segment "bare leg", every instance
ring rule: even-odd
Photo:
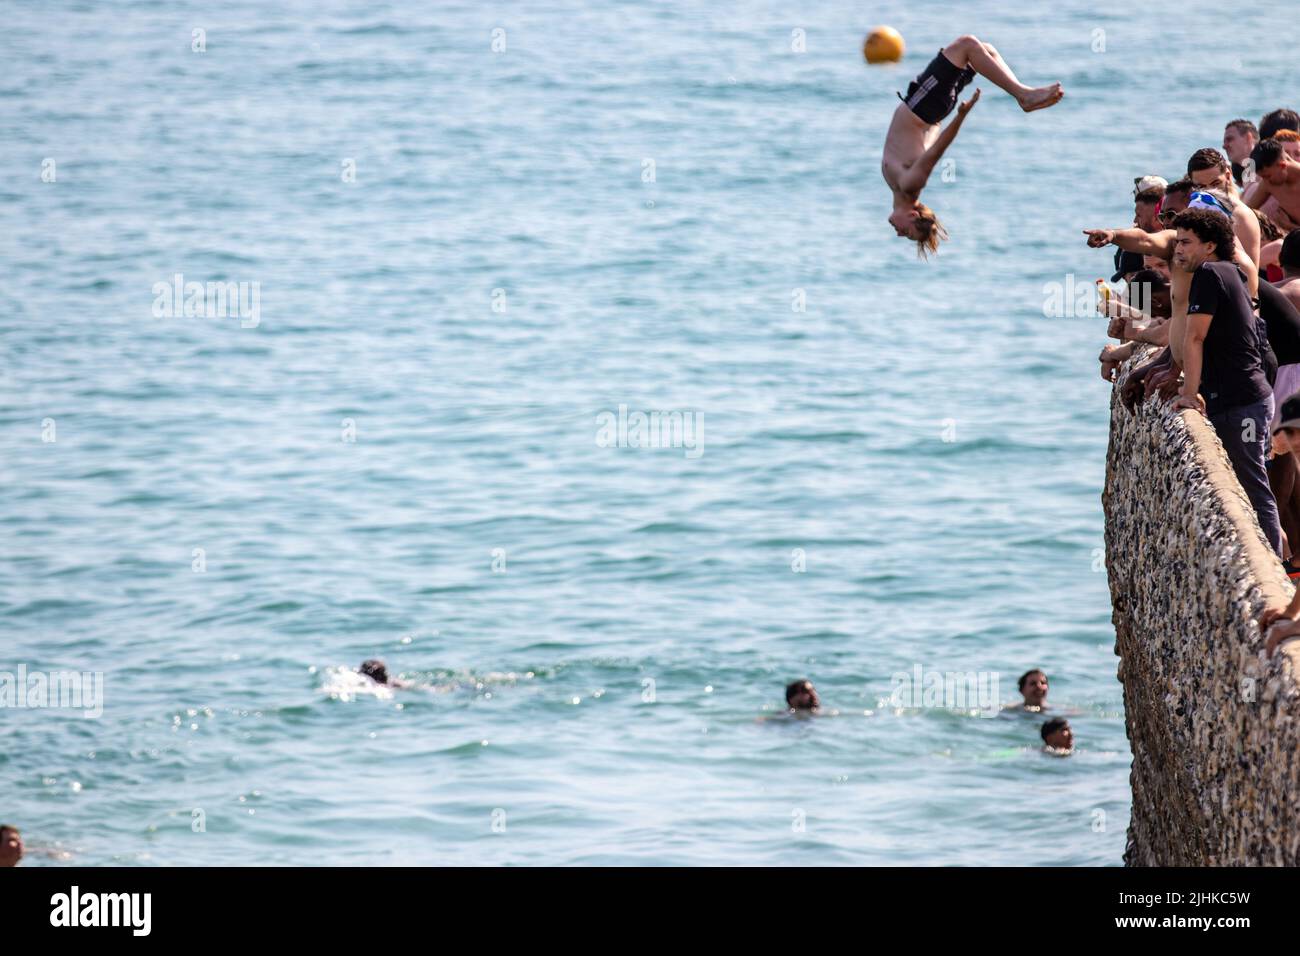
[[[963,35],[944,48],[943,53],[958,68],[970,67],[1015,98],[1026,112],[1054,105],[1064,95],[1059,82],[1043,87],[1030,87],[1020,82],[995,48],[971,35]]]

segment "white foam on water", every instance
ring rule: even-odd
[[[370,696],[379,699],[390,699],[394,696],[393,690],[378,683],[348,666],[332,666],[324,668],[320,690],[331,698],[347,702],[355,700],[360,697]]]

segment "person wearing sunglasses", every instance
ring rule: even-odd
[[[1168,186],[1155,214],[1158,220],[1164,228],[1168,228],[1178,213],[1187,208],[1188,198],[1195,187],[1190,179],[1182,179]]]

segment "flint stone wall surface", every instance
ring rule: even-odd
[[[1111,425],[1104,494],[1106,556],[1132,760],[1132,812],[1124,860],[1130,866],[1300,865],[1300,641],[1287,642],[1269,659],[1264,654],[1264,638],[1253,620],[1263,607],[1288,602],[1293,589],[1259,529],[1254,512],[1209,421],[1194,411],[1175,412],[1153,399],[1130,414],[1119,401],[1117,389],[1112,396]]]

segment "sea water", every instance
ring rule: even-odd
[[[767,3],[237,3],[9,4],[0,81],[0,335],[5,357],[0,396],[0,670],[101,675],[102,714],[68,701],[1,708],[0,816],[24,830],[32,864],[1119,864],[1127,827],[1129,759],[1104,563],[1101,503],[1109,394],[1096,369],[1105,320],[1044,304],[1111,272],[1111,253],[1086,249],[1080,229],[1128,225],[1134,176],[1176,177],[1193,149],[1218,144],[1225,121],[1294,103],[1295,20],[1258,7],[1097,5]],[[1065,84],[1060,106],[1028,116],[990,83],[925,194],[953,236],[930,264],[892,234],[878,158],[896,96],[942,45],[964,31],[994,43],[1026,82]],[[1041,753],[1036,716],[996,713],[1031,666],[1050,674],[1050,703],[1071,713],[1079,750],[1067,759]],[[910,45],[901,65],[867,68],[860,42],[877,22],[897,27]],[[779,717],[786,682],[814,680],[827,713],[811,720]],[[352,671],[373,656],[415,686],[382,690]]]

